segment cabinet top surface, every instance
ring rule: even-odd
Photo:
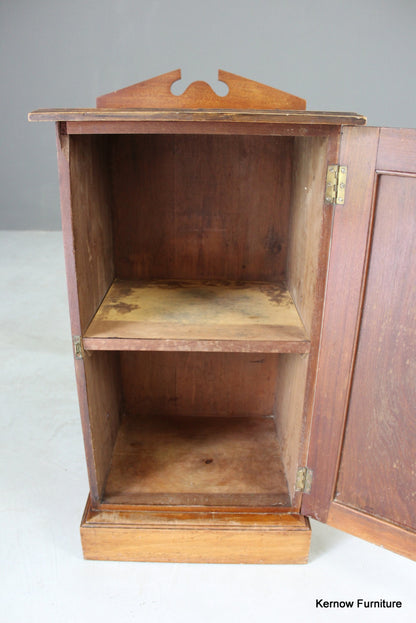
[[[344,125],[365,125],[367,118],[356,113],[344,112],[303,111],[283,110],[241,110],[219,109],[143,109],[79,108],[69,109],[53,108],[51,109],[38,109],[28,114],[29,121],[60,121],[67,122],[74,121],[78,122],[101,121],[151,121],[172,122],[177,121],[214,122],[228,122],[237,123],[242,122],[288,124],[320,124],[337,126]]]

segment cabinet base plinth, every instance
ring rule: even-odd
[[[307,562],[310,544],[311,531],[308,519],[298,514],[271,512],[213,510],[201,509],[162,509],[114,510],[104,509],[94,510],[88,499],[81,525],[81,536],[83,551],[85,559],[103,560],[165,562],[213,563],[301,564]]]

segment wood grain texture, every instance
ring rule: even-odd
[[[81,537],[84,555],[86,559],[167,562],[220,563],[301,564],[307,562],[310,544],[310,528],[308,520],[300,515],[285,513],[245,513],[195,512],[191,513],[163,512],[93,511],[88,500],[81,526]]]
[[[87,465],[95,485],[92,491],[92,498],[96,502],[102,497],[106,480],[110,467],[112,454],[122,414],[122,399],[118,353],[100,352],[85,356],[83,360],[76,360],[76,366],[79,371],[80,383],[82,389],[81,408],[88,412],[88,417],[90,429],[89,434],[92,446],[92,458]]]
[[[288,138],[241,136],[125,136],[113,137],[111,169],[114,202],[115,262],[117,277],[124,279],[199,279],[276,281],[282,278],[285,270],[290,193],[292,140]]]
[[[287,279],[288,287],[309,334],[311,333],[314,313],[317,303],[322,307],[322,301],[317,301],[318,278],[324,279],[325,271],[321,264],[320,248],[323,243],[328,244],[328,240],[324,240],[323,233],[324,222],[328,219],[330,209],[324,204],[323,191],[326,176],[328,139],[315,138],[295,138],[294,147],[289,239],[287,263]]]
[[[226,417],[251,415],[266,416],[273,414],[275,397],[275,390],[279,367],[279,356],[274,354],[217,353],[157,352],[121,352],[120,356],[122,385],[126,413],[137,416],[146,415],[222,416]]]
[[[120,339],[133,339],[140,350],[140,339],[160,341],[167,339],[184,340],[191,349],[193,341],[211,341],[216,343],[229,340],[246,342],[267,341],[300,343],[307,348],[307,337],[295,307],[287,290],[283,286],[264,283],[196,281],[157,281],[147,282],[115,281],[109,290],[86,333],[90,349],[94,338]]]
[[[113,274],[111,225],[105,169],[105,160],[102,150],[104,143],[101,137],[90,137],[74,140],[65,134],[63,129],[57,123],[57,147],[63,235],[72,335],[80,335],[105,293]],[[96,502],[100,498],[110,465],[112,451],[119,423],[121,386],[119,380],[117,355],[113,353],[97,353],[92,357],[75,360],[76,379],[91,496]],[[104,175],[104,184],[100,177]]]
[[[378,128],[344,128],[339,162],[348,166],[348,185],[344,207],[335,209],[323,323],[309,452],[307,465],[314,471],[314,481],[311,495],[303,495],[302,512],[325,522],[334,490],[339,453],[349,389],[351,365],[354,350],[360,306],[362,285],[373,196],[377,150],[379,134]]]
[[[351,534],[359,537],[416,561],[416,536],[415,532],[386,522],[382,519],[368,515],[355,509],[335,502],[331,503],[327,521],[328,524]]]
[[[80,123],[99,122],[96,126],[98,132],[101,126],[103,133],[109,133],[104,122],[150,122],[154,121],[165,122],[188,122],[201,123],[216,122],[225,123],[230,122],[237,126],[241,123],[249,122],[261,124],[265,123],[290,125],[295,124],[304,124],[331,125],[340,126],[344,124],[353,125],[365,125],[366,121],[365,117],[356,113],[342,112],[300,111],[277,111],[241,110],[192,110],[124,109],[107,109],[80,108],[76,109],[40,109],[29,113],[29,121],[56,121]]]
[[[381,128],[380,133],[380,142],[377,159],[377,169],[380,170],[416,173],[416,129],[405,129]]]
[[[272,417],[233,417],[161,416],[153,415],[149,417],[125,417],[119,430],[103,498],[104,504],[164,504],[246,506],[290,506],[286,481]]]
[[[293,507],[300,509],[301,495],[296,493],[295,488],[298,467],[305,464],[314,393],[327,265],[332,218],[332,206],[324,205],[323,194],[327,164],[338,160],[338,133],[322,138],[294,138],[294,145],[292,175],[292,186],[287,265],[287,283],[311,340],[311,350],[308,358],[296,356],[284,356],[279,359],[279,373],[276,394],[276,424]]]
[[[71,207],[71,191],[69,157],[69,138],[62,130],[61,125],[56,123],[56,138],[60,196],[61,217],[63,234],[63,239],[68,295],[71,329],[72,335],[81,335],[81,328],[74,247],[74,240],[72,219],[73,215]],[[86,382],[83,360],[75,360],[75,368],[78,398],[79,402],[82,428],[90,491],[94,499],[98,498],[98,489],[97,476],[94,467],[94,457],[88,403],[86,393]]]
[[[85,331],[109,287],[114,277],[112,218],[111,213],[111,193],[109,180],[106,137],[94,136],[84,136],[82,137],[69,137],[69,153],[72,223],[73,249],[75,260],[79,310],[81,332]]]
[[[299,510],[301,500],[299,495],[296,499],[295,487],[298,468],[303,465],[302,460],[302,454],[305,431],[305,397],[307,376],[310,362],[308,356],[286,354],[279,357],[279,369],[277,377],[275,396],[275,419],[277,434],[282,455],[282,459],[288,483],[289,492],[293,507]]]
[[[379,175],[370,254],[357,350],[356,354],[347,420],[336,492],[337,501],[407,528],[416,530],[416,498],[414,485],[416,470],[416,420],[415,415],[416,389],[416,178],[385,175]]]
[[[173,94],[171,88],[173,83],[181,79],[181,70],[178,69],[99,97],[97,99],[97,108],[143,108],[188,109],[199,108],[240,109],[248,108],[257,109],[281,109],[302,110],[306,109],[306,101],[301,98],[243,77],[222,70],[218,70],[218,80],[225,83],[230,88],[226,96],[218,96],[208,83],[200,81],[190,84],[181,95]]]
[[[309,118],[302,123],[298,118],[294,123],[289,123],[285,120],[270,122],[251,120],[241,121],[237,123],[232,120],[217,121],[213,120],[199,121],[168,120],[106,121],[72,121],[64,122],[67,134],[72,135],[92,134],[123,135],[157,134],[162,135],[222,135],[245,136],[327,136],[332,133],[340,130],[339,124],[319,124],[319,117],[316,123],[312,123]]]

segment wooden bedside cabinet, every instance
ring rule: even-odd
[[[181,97],[171,94],[171,84],[181,78],[178,70],[98,98],[96,109],[38,110],[29,115],[30,120],[56,120],[63,231],[76,375],[91,494],[80,526],[84,556],[93,559],[205,562],[303,563],[307,561],[310,539],[309,516],[416,559],[416,251],[416,131],[365,127],[365,118],[356,114],[305,111],[305,100],[220,70],[218,78],[229,85],[229,94],[220,98],[203,82],[192,83]]]

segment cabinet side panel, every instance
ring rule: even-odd
[[[219,416],[272,415],[279,357],[275,354],[156,352],[125,352],[120,354],[126,412],[133,415],[156,415]]]
[[[114,276],[111,202],[106,137],[87,135],[88,136],[69,137],[69,155],[73,235],[81,330],[84,332],[102,300]]]
[[[89,320],[105,293],[112,278],[112,260],[111,219],[106,181],[105,148],[102,138],[92,137],[73,138],[66,135],[58,123],[57,132],[58,164],[60,183],[62,221],[72,335],[81,335]],[[91,356],[85,353],[84,359],[75,359],[75,368],[78,394],[91,495],[95,501],[100,497],[110,464],[111,454],[119,421],[120,407],[120,393],[117,354],[98,353]]]
[[[301,507],[301,494],[294,492],[298,467],[305,466],[314,391],[327,264],[332,218],[332,207],[324,204],[325,176],[328,161],[336,162],[339,145],[339,133],[334,131],[326,137],[302,138],[297,137],[294,142],[291,207],[287,264],[287,279],[288,287],[311,341],[309,357],[291,356],[282,357],[276,394],[276,424],[291,497],[294,507]]]
[[[75,258],[71,203],[70,169],[69,164],[69,144],[70,138],[63,130],[60,123],[56,123],[57,154],[60,192],[61,213],[67,282],[71,329],[72,335],[80,335],[81,331]],[[88,470],[88,475],[91,494],[95,499],[98,494],[97,481],[95,469],[88,408],[86,395],[84,365],[82,360],[75,360],[75,369],[85,452]]]
[[[415,449],[416,429],[415,407],[416,401],[416,177],[393,175],[379,175],[371,249],[359,337],[336,495],[336,501],[408,528],[416,529],[416,502],[415,493],[416,453]],[[400,210],[391,208],[400,204]]]
[[[325,221],[331,209],[324,205],[324,194],[327,163],[328,139],[319,137],[312,138],[296,138],[294,147],[293,168],[293,186],[291,202],[289,240],[287,263],[287,280],[289,289],[309,335],[312,331],[316,301],[318,279],[325,279],[325,268],[320,256],[321,246],[326,242],[323,238]]]
[[[279,365],[279,372],[276,393],[276,411],[275,416],[277,433],[290,494],[293,503],[294,503],[296,476],[300,458],[300,452],[305,432],[304,409],[306,382],[308,367],[308,356],[286,354],[280,356]]]
[[[110,469],[112,453],[120,423],[122,412],[122,405],[119,362],[119,354],[115,352],[108,352],[102,351],[84,355],[84,360],[75,362],[80,365],[78,373],[82,385],[85,378],[85,404],[81,406],[88,410],[88,416],[92,447],[93,467],[96,484],[96,491],[91,492],[94,502],[99,500],[103,494],[106,479]]]

